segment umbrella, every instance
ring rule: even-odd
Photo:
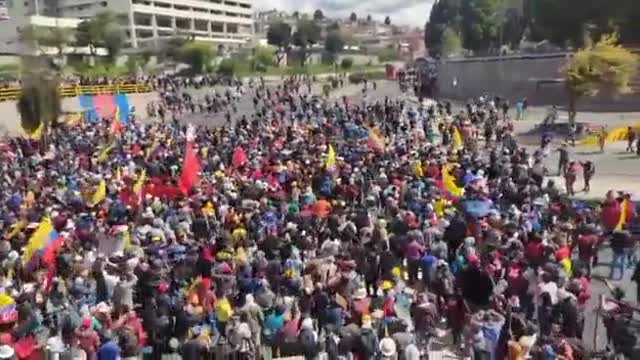
[[[488,200],[467,200],[462,203],[462,207],[466,215],[476,218],[480,218],[484,217],[488,215],[492,209],[492,202]]]

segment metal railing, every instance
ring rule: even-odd
[[[147,93],[153,90],[152,86],[148,84],[116,84],[112,85],[89,85],[67,86],[63,86],[58,89],[61,97],[75,97],[83,95],[107,95],[121,93],[127,94],[134,93]],[[17,87],[0,89],[0,101],[15,100],[18,98],[21,92],[21,88]]]

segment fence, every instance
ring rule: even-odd
[[[60,87],[59,92],[62,97],[74,97],[82,95],[106,95],[119,93],[123,93],[127,94],[132,93],[147,93],[153,90],[152,86],[147,84],[118,84],[112,85],[66,86]],[[9,88],[0,89],[0,101],[15,100],[20,96],[21,89],[17,87]]]

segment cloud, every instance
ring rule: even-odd
[[[257,10],[265,10],[276,9],[290,12],[295,11],[311,13],[316,9],[320,9],[328,16],[333,16],[348,17],[353,11],[360,17],[366,17],[369,13],[376,19],[382,21],[386,16],[390,16],[393,23],[401,25],[423,26],[426,22],[434,0],[397,0],[393,1],[385,0],[368,0],[364,1],[360,0],[258,0],[255,3]]]

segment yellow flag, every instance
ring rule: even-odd
[[[420,178],[423,177],[424,177],[424,171],[423,169],[421,160],[417,160],[414,165],[413,170],[415,176]]]
[[[451,175],[447,166],[443,164],[442,169],[442,178],[443,184],[447,191],[452,195],[458,197],[464,195],[464,187],[458,187],[453,176]]]
[[[133,187],[133,191],[135,194],[139,194],[142,192],[143,186],[145,182],[146,178],[146,171],[147,170],[143,169],[138,178],[136,182]]]
[[[442,198],[435,200],[433,204],[434,211],[438,217],[443,217],[444,215],[444,210],[446,203],[444,199]]]
[[[132,246],[131,237],[128,227],[127,227],[124,232],[123,235],[123,246],[125,250],[129,249]]]
[[[92,203],[94,206],[101,202],[101,201],[105,199],[106,195],[106,182],[105,180],[101,180],[96,190],[96,191],[92,197]]]
[[[41,221],[38,227],[29,240],[23,254],[23,264],[27,264],[32,257],[36,252],[44,247],[52,232],[54,228],[49,219],[45,217],[45,219]]]
[[[19,234],[24,228],[27,224],[27,220],[21,220],[11,226],[10,230],[7,234],[6,236],[10,239]]]
[[[42,121],[40,124],[35,130],[31,131],[27,130],[28,129],[23,129],[27,137],[34,140],[38,140],[41,138],[43,131],[44,127],[44,123]]]
[[[620,215],[619,220],[615,228],[615,230],[622,230],[627,221],[627,216],[629,208],[629,203],[628,199],[625,198],[622,202],[620,208]]]
[[[336,154],[334,149],[332,145],[330,143],[328,150],[328,154],[326,164],[326,170],[330,172],[334,171],[336,166]]]
[[[151,146],[146,149],[145,155],[145,159],[149,160],[148,159],[151,155],[158,145],[158,140],[156,139],[155,138]]]
[[[100,154],[97,159],[98,162],[102,162],[106,160],[107,160],[109,152],[113,149],[114,145],[112,143],[104,148]]]
[[[452,139],[452,143],[453,147],[455,150],[459,150],[463,148],[463,142],[462,137],[457,127],[453,127]]]

